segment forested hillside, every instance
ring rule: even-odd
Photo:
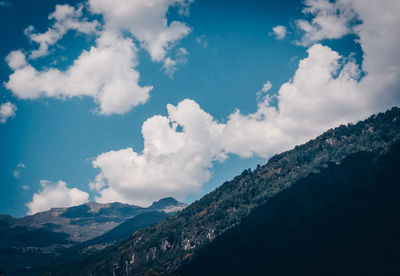
[[[400,210],[400,143],[396,143],[388,153],[381,157],[372,152],[359,152],[346,157],[339,165],[330,164],[319,173],[313,173],[295,183],[288,189],[275,196],[269,201],[259,207],[239,225],[229,230],[196,254],[192,260],[184,264],[175,274],[180,275],[253,275],[399,275],[400,224],[399,216]]]
[[[195,253],[224,232],[237,225],[257,207],[272,200],[280,193],[287,190],[300,180],[305,178],[312,173],[317,174],[325,170],[330,169],[332,165],[338,165],[349,156],[359,152],[370,153],[376,157],[386,152],[400,137],[400,108],[393,108],[387,112],[378,114],[356,124],[343,125],[337,128],[329,130],[318,137],[289,151],[277,155],[271,158],[266,165],[258,166],[254,171],[246,170],[240,175],[222,185],[213,192],[190,205],[175,216],[171,217],[159,224],[134,233],[131,237],[121,243],[107,249],[89,259],[77,264],[74,273],[78,275],[111,275],[115,273],[121,275],[144,275],[149,269],[167,274],[173,273],[182,263],[191,260]]]

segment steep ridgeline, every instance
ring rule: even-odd
[[[175,274],[182,276],[246,275],[393,275],[400,275],[400,235],[400,169],[400,143],[398,142],[386,153],[380,156],[373,152],[357,152],[346,157],[339,165],[331,164],[316,174],[312,173],[295,183],[288,189],[278,194],[256,209],[238,225],[228,230],[206,246],[195,253],[193,258],[184,264]]]
[[[349,155],[362,151],[379,155],[387,151],[400,137],[400,108],[392,108],[391,110],[371,117],[365,121],[329,130],[315,139],[308,142],[291,150],[272,157],[266,165],[257,167],[254,171],[246,170],[239,176],[230,181],[223,184],[213,192],[190,205],[175,216],[171,217],[156,225],[137,232],[126,240],[115,246],[108,248],[81,264],[76,264],[79,269],[74,271],[73,266],[69,266],[69,275],[144,275],[149,269],[166,274],[170,274],[178,268],[183,261],[189,261],[195,252],[226,231],[236,225],[255,208],[270,201],[274,196],[290,187],[299,180],[305,178],[311,173],[318,173],[327,168],[332,164],[338,165]]]
[[[7,215],[0,215],[0,268],[10,275],[37,275],[48,269],[49,265],[53,265],[59,257],[64,260],[80,258],[106,245],[127,237],[135,231],[162,221],[167,217],[188,206],[171,198],[166,198],[155,202],[148,208],[118,203],[103,204],[92,202],[69,208],[54,208],[48,211],[17,219]]]

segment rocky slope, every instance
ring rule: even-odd
[[[387,112],[372,116],[365,121],[329,130],[318,137],[289,151],[277,155],[271,158],[266,165],[257,167],[255,171],[246,170],[239,176],[230,181],[223,184],[213,192],[192,204],[174,216],[152,227],[136,232],[128,239],[103,251],[82,263],[75,264],[79,269],[74,270],[73,266],[69,266],[69,273],[76,275],[143,275],[150,269],[168,274],[172,273],[185,261],[190,260],[195,252],[226,231],[238,224],[257,207],[268,202],[276,195],[292,186],[296,182],[306,177],[311,173],[319,173],[331,164],[339,165],[346,157],[361,151],[378,155],[385,153],[400,137],[400,108],[393,108]]]
[[[50,210],[21,218],[13,218],[4,214],[0,219],[8,222],[12,227],[16,226],[45,229],[51,231],[61,233],[65,233],[69,235],[69,240],[76,242],[81,242],[92,239],[103,234],[117,226],[126,220],[146,212],[178,210],[183,209],[186,205],[171,198],[166,198],[153,203],[150,207],[147,208],[115,202],[106,204],[94,202],[89,202],[81,205],[68,208],[54,208]]]
[[[148,208],[118,203],[103,204],[92,202],[68,208],[54,208],[48,211],[17,219],[7,215],[0,215],[0,269],[4,269],[9,275],[36,275],[48,269],[49,265],[62,259],[72,260],[78,258],[82,258],[96,250],[126,237],[135,231],[159,222],[181,210],[188,205],[179,202],[172,198],[166,198],[155,202]]]

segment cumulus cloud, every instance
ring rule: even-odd
[[[138,83],[139,79],[139,73],[133,69],[137,64],[136,48],[130,38],[124,38],[111,32],[103,32],[101,36],[97,39],[97,45],[92,47],[89,51],[84,51],[65,72],[52,68],[42,71],[38,71],[26,61],[25,56],[21,51],[14,51],[9,54],[6,59],[10,67],[15,71],[9,76],[9,80],[5,84],[6,88],[12,91],[14,95],[21,99],[33,99],[41,97],[54,97],[63,99],[80,96],[86,96],[93,97],[100,107],[99,112],[106,115],[114,113],[121,114],[127,112],[133,107],[146,102],[152,87],[150,86],[141,87]]]
[[[305,3],[306,7],[303,9],[303,13],[313,16],[311,22],[302,19],[296,21],[298,28],[304,32],[304,35],[298,43],[306,46],[318,41],[325,39],[335,39],[340,38],[345,35],[351,33],[352,29],[352,22],[357,19],[356,14],[353,9],[350,0],[339,0],[335,2],[332,2],[328,0],[306,0]]]
[[[189,34],[191,30],[185,23],[178,21],[167,22],[166,14],[171,6],[179,6],[182,15],[188,12],[188,7],[191,1],[181,0],[146,0],[148,1],[136,0],[129,1],[121,0],[112,1],[104,0],[89,0],[90,7],[93,13],[102,14],[105,20],[107,29],[112,30],[124,30],[128,31],[139,41],[141,45],[150,55],[153,61],[161,62],[165,59],[167,51],[178,41]]]
[[[282,39],[286,36],[287,32],[287,31],[286,27],[281,25],[278,25],[272,28],[273,32],[277,39],[281,40]]]
[[[62,71],[54,67],[47,67],[40,71],[27,62],[25,51],[19,50],[10,52],[6,59],[10,68],[14,71],[5,84],[6,88],[12,91],[14,95],[21,99],[35,99],[41,97],[53,97],[61,99],[85,96],[92,97],[99,106],[99,113],[107,115],[115,113],[122,114],[141,104],[145,103],[148,99],[152,86],[139,86],[139,74],[134,68],[138,66],[137,49],[132,39],[135,38],[150,55],[153,61],[163,62],[162,70],[172,77],[178,65],[186,62],[187,49],[182,48],[178,49],[174,58],[168,57],[167,53],[179,40],[187,35],[191,29],[183,23],[178,21],[167,22],[166,14],[171,6],[178,7],[179,14],[187,15],[191,0],[174,0],[128,1],[120,0],[116,1],[90,0],[88,4],[89,11],[103,16],[104,20],[103,26],[96,20],[90,21],[82,15],[84,5],[80,5],[76,8],[68,5],[57,5],[55,11],[49,15],[49,19],[54,21],[53,25],[44,33],[34,33],[34,29],[31,25],[24,31],[30,40],[39,44],[39,48],[31,52],[29,57],[33,59],[49,54],[49,46],[55,44],[71,29],[81,33],[97,35],[96,45],[91,47],[89,51],[84,50],[67,70]],[[127,31],[133,36],[126,36]]]
[[[137,153],[131,148],[107,152],[99,155],[92,165],[101,170],[90,187],[101,194],[96,200],[103,202],[119,201],[141,205],[148,205],[153,201],[164,196],[174,196],[182,200],[187,194],[200,191],[202,184],[208,181],[213,162],[225,160],[230,152],[246,158],[255,155],[263,157],[285,150],[314,136],[326,129],[341,123],[360,118],[367,111],[363,95],[355,89],[357,72],[354,61],[350,60],[343,64],[339,62],[341,56],[327,47],[318,44],[308,50],[309,56],[301,61],[293,79],[281,86],[277,97],[279,102],[278,108],[270,104],[271,97],[266,96],[263,101],[258,103],[258,110],[255,114],[243,115],[238,109],[230,115],[226,123],[219,123],[209,114],[200,108],[198,104],[191,100],[184,100],[176,106],[168,105],[168,117],[156,116],[149,119],[143,124],[142,131],[144,142],[144,149],[142,153]],[[268,91],[272,85],[267,81],[260,91]],[[338,73],[338,77],[333,77],[332,73]]]
[[[279,90],[277,96],[278,106],[276,107],[270,104],[272,98],[266,97],[264,101],[259,103],[257,113],[244,115],[238,110],[230,115],[225,131],[224,144],[226,151],[234,153],[244,157],[248,157],[254,154],[265,156],[288,149],[296,144],[301,143],[329,128],[339,124],[360,119],[371,112],[370,107],[374,103],[369,100],[370,95],[357,89],[358,66],[352,60],[342,63],[340,61],[342,57],[328,47],[317,44],[308,49],[308,57],[300,61],[298,68],[292,80],[282,85]],[[338,73],[337,77],[332,76]]]
[[[198,104],[191,100],[184,100],[176,106],[168,105],[168,116],[155,116],[149,119],[143,124],[142,131],[144,142],[144,149],[142,153],[137,153],[131,148],[103,153],[96,158],[92,165],[101,171],[91,184],[91,188],[97,191],[101,195],[96,199],[101,202],[118,201],[141,205],[148,205],[153,201],[165,196],[174,196],[182,200],[187,194],[200,191],[202,185],[210,178],[210,169],[215,161],[224,161],[230,152],[243,157],[249,157],[255,154],[264,157],[285,150],[314,136],[326,129],[348,121],[358,119],[368,112],[364,97],[356,88],[357,67],[351,59],[344,64],[340,62],[341,56],[327,47],[318,44],[308,50],[309,56],[301,61],[293,79],[281,86],[277,97],[279,102],[278,107],[270,105],[271,98],[266,96],[263,101],[258,103],[258,110],[255,114],[243,115],[238,109],[230,115],[226,123],[219,123],[209,114],[200,108]],[[260,91],[268,91],[272,85],[267,81]],[[331,75],[339,71],[335,78]]]
[[[93,167],[100,169],[100,173],[91,184],[91,188],[97,190],[100,194],[96,201],[104,202],[117,201],[145,206],[162,197],[173,196],[182,201],[188,193],[201,191],[202,184],[210,178],[210,169],[214,160],[223,160],[227,157],[221,150],[220,144],[224,126],[218,123],[207,113],[200,108],[198,104],[191,100],[184,100],[176,106],[168,105],[168,117],[160,116],[154,116],[145,121],[142,128],[142,132],[144,140],[144,151],[139,153],[130,148],[107,152],[100,155],[93,161]]]
[[[315,25],[318,32],[314,32],[314,29],[305,32],[302,41],[308,43],[328,38],[339,38],[344,35],[349,33],[353,33],[358,36],[358,42],[362,48],[363,54],[362,70],[367,74],[360,82],[358,90],[362,91],[380,91],[380,95],[375,98],[376,106],[385,107],[389,103],[398,104],[398,95],[400,68],[400,57],[398,48],[398,44],[400,40],[400,34],[396,28],[400,22],[397,12],[400,8],[400,2],[395,0],[373,1],[351,0],[338,0],[335,2],[330,2],[326,0],[314,0],[305,2],[308,7],[304,10],[310,12],[313,17],[308,24]],[[336,20],[328,21],[329,16],[333,16]],[[334,28],[342,30],[337,32],[329,29]],[[331,23],[331,25],[322,23],[326,21]],[[355,20],[358,24],[352,24]]]
[[[52,208],[59,207],[69,207],[79,205],[87,202],[89,198],[89,194],[80,190],[76,188],[68,188],[66,183],[62,181],[58,181],[57,183],[52,183],[43,179],[40,183],[42,189],[38,192],[33,195],[32,201],[26,204],[29,210],[28,215],[34,214],[38,212],[46,211]]]
[[[360,65],[351,57],[346,57],[326,46],[317,43],[307,49],[308,56],[300,61],[294,76],[280,87],[275,97],[268,95],[258,102],[258,110],[252,114],[242,114],[239,109],[233,112],[225,123],[219,123],[191,100],[184,100],[176,106],[168,105],[168,117],[154,116],[145,122],[142,131],[146,146],[141,154],[130,148],[100,154],[92,164],[101,171],[91,186],[100,193],[99,201],[112,201],[116,200],[138,204],[146,204],[168,194],[181,199],[188,194],[198,191],[203,183],[208,180],[213,162],[223,161],[230,154],[236,154],[243,157],[257,156],[266,157],[291,148],[297,144],[302,143],[328,129],[343,123],[354,122],[392,106],[400,104],[400,54],[397,46],[400,41],[400,34],[396,29],[400,22],[397,12],[400,8],[400,2],[388,0],[366,5],[363,0],[351,0],[351,6],[362,22],[351,29],[359,36],[359,42],[363,51],[363,61]],[[260,91],[268,91],[272,86],[268,81]],[[326,5],[339,5],[333,2],[316,1]]]
[[[359,36],[359,42],[363,51],[363,61],[360,66],[351,57],[344,57],[329,47],[316,44],[307,49],[308,57],[301,60],[293,78],[281,86],[276,97],[278,103],[276,108],[271,104],[271,97],[266,97],[264,101],[259,103],[257,113],[244,115],[237,111],[230,115],[225,130],[224,147],[226,151],[245,156],[256,154],[262,156],[288,149],[298,143],[302,143],[323,131],[338,124],[356,121],[400,103],[400,54],[397,46],[400,41],[400,34],[396,29],[400,21],[396,11],[400,8],[400,2],[391,0],[377,2],[357,0],[340,0],[333,2],[322,0],[305,1],[307,6],[305,10],[314,16],[309,24],[316,28],[304,34],[303,41],[310,42],[327,38],[339,38],[352,31]],[[360,23],[351,27],[350,21],[359,19]]]
[[[14,117],[16,112],[17,108],[15,105],[10,102],[7,102],[0,105],[0,123],[6,123],[9,118]]]
[[[71,6],[67,4],[62,5],[56,5],[55,11],[49,15],[48,20],[54,20],[53,24],[45,33],[34,33],[34,27],[30,26],[25,29],[25,33],[29,38],[30,40],[39,44],[39,49],[31,51],[30,58],[35,59],[49,54],[49,46],[56,43],[70,30],[74,30],[86,34],[93,34],[97,33],[100,27],[100,23],[96,20],[90,22],[82,16],[82,11],[83,7],[82,5],[77,8]]]
[[[27,65],[26,56],[21,50],[16,50],[18,51],[13,51],[9,53],[6,57],[6,61],[11,69],[14,70],[16,70],[21,69],[21,68],[26,66]]]

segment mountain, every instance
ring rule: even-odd
[[[0,221],[4,221],[9,223],[11,227],[17,226],[46,229],[53,232],[69,234],[68,239],[74,242],[81,242],[89,240],[99,236],[114,228],[126,220],[134,217],[140,214],[150,212],[176,210],[171,212],[176,212],[186,207],[186,204],[179,202],[172,198],[166,198],[155,202],[149,207],[145,208],[137,206],[119,203],[105,203],[89,202],[81,205],[68,208],[52,208],[51,210],[20,218],[16,218],[6,215],[0,215]]]
[[[110,203],[106,204],[91,202],[68,208],[54,208],[50,210],[21,218],[14,218],[8,215],[0,215],[0,268],[4,268],[7,273],[14,275],[38,274],[46,270],[51,265],[59,260],[73,260],[81,258],[107,245],[124,238],[138,230],[159,222],[181,210],[188,205],[179,202],[172,198],[166,198],[155,202],[148,208],[118,203]]]
[[[238,225],[228,230],[195,254],[193,258],[176,271],[176,275],[186,276],[239,275],[400,275],[399,257],[400,239],[400,222],[399,218],[400,208],[400,169],[400,145],[398,141],[388,152],[381,156],[371,152],[359,152],[349,155],[339,164],[330,164],[318,173],[312,173],[295,183],[288,189],[278,194],[256,209]]]
[[[182,264],[190,261],[203,248],[217,237],[239,224],[258,207],[271,201],[284,192],[296,187],[295,184],[307,178],[312,174],[318,174],[334,165],[338,166],[345,163],[350,156],[361,152],[379,157],[387,153],[392,146],[400,139],[400,108],[393,108],[387,112],[378,114],[356,124],[350,124],[331,129],[314,139],[289,151],[276,155],[270,159],[266,165],[258,166],[253,172],[249,169],[233,179],[224,183],[214,191],[195,202],[174,216],[170,217],[158,224],[136,232],[127,239],[104,250],[79,263],[68,264],[68,275],[145,275],[150,269],[165,274],[170,274],[177,270]],[[65,275],[61,271],[58,275]],[[57,275],[57,271],[52,274]]]
[[[122,223],[109,231],[93,239],[87,241],[81,244],[86,246],[90,245],[97,244],[111,243],[122,239],[128,236],[134,232],[138,230],[146,227],[146,226],[155,224],[163,220],[168,217],[168,214],[163,211],[152,211],[140,214],[132,218],[126,220]],[[172,205],[168,205],[169,208]]]
[[[34,266],[40,269],[44,270],[48,267],[49,259],[58,254],[58,249],[71,247],[73,243],[68,239],[68,235],[64,233],[58,233],[39,228],[32,228],[24,226],[12,226],[4,220],[0,220],[0,276],[6,271],[6,275],[26,275],[26,270],[31,271],[31,267]]]
[[[162,210],[167,213],[176,212],[181,210],[187,206],[186,204],[178,202],[177,200],[171,197],[167,197],[167,198],[160,199],[159,201],[153,202],[153,204],[149,207],[153,209],[158,209]]]

